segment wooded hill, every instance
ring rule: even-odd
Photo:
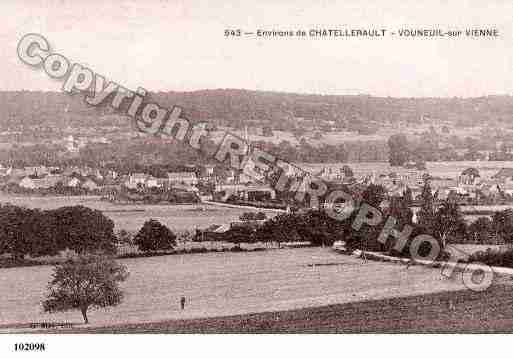
[[[298,118],[332,121],[342,129],[355,120],[378,124],[386,122],[405,121],[412,124],[422,121],[423,117],[435,118],[463,126],[475,125],[483,122],[496,121],[510,124],[513,114],[513,96],[491,96],[475,98],[387,98],[362,95],[344,96],[326,95],[313,95],[228,89],[218,89],[189,92],[162,92],[152,93],[147,97],[165,107],[182,106],[187,117],[192,120],[210,120],[213,124],[240,128],[248,124],[270,125],[273,129],[290,128],[294,126]],[[115,112],[108,106],[96,108],[88,106],[83,100],[83,95],[69,95],[58,92],[44,92],[18,91],[16,92],[0,92],[0,129],[17,129],[35,126],[54,128],[64,127],[103,126],[122,126],[124,122],[115,116],[105,116]]]

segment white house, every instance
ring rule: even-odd
[[[206,176],[209,177],[213,176],[214,172],[214,167],[216,166],[212,165],[205,165]]]
[[[73,177],[68,180],[67,180],[65,184],[67,187],[71,187],[75,188],[80,186],[81,185],[81,181],[77,178],[75,177]]]
[[[143,173],[136,173],[129,175],[127,180],[124,182],[125,187],[132,189],[137,189],[137,188],[146,186],[146,182],[149,177],[151,177],[147,174]]]
[[[170,172],[166,175],[168,175],[168,179],[170,183],[182,183],[190,185],[194,185],[198,184],[198,180],[196,174],[193,172]]]
[[[59,183],[66,184],[66,177],[59,175],[48,175],[44,177],[38,179],[27,177],[29,176],[25,177],[19,182],[19,186],[23,188],[34,189],[45,189],[49,188],[54,187]]]
[[[152,176],[149,176],[146,181],[146,187],[153,188],[158,188],[163,187],[164,183],[162,180],[163,179],[156,178]]]
[[[19,186],[23,188],[31,189],[35,189],[36,187],[36,183],[35,185],[34,180],[29,177],[25,177],[19,182]]]

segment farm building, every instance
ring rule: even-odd
[[[54,187],[59,183],[65,185],[68,179],[64,176],[60,175],[49,175],[42,178],[35,178],[25,177],[19,182],[19,186],[23,188],[30,189],[45,189],[49,188]]]
[[[220,185],[216,186],[215,191],[216,195],[222,194],[222,198],[228,198],[234,196],[240,199],[250,200],[276,199],[276,193],[274,189],[269,186],[263,185],[252,185],[232,184],[230,185]]]
[[[182,183],[190,185],[195,185],[199,182],[198,181],[196,174],[193,172],[169,172],[168,174],[167,172],[169,182],[172,183]]]

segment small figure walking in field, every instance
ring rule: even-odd
[[[413,259],[412,259],[408,261],[407,261],[406,265],[406,269],[409,269],[410,266],[414,265]]]
[[[181,310],[184,310],[185,309],[185,305],[186,299],[183,295],[180,300]]]
[[[455,309],[455,305],[452,299],[449,299],[449,309],[450,311],[454,311]]]

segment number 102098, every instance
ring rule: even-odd
[[[45,343],[16,343],[14,346],[14,350],[17,351],[45,351],[46,349]]]

